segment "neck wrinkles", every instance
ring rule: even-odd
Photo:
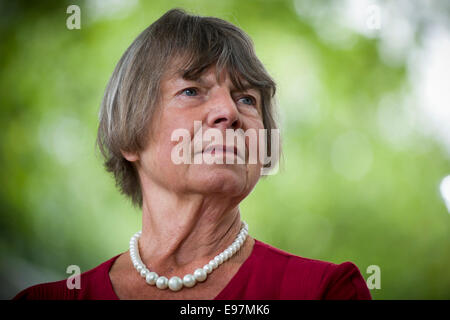
[[[139,249],[142,261],[151,269],[168,276],[182,272],[190,272],[192,268],[201,267],[232,243],[240,230],[241,224],[239,208],[231,199],[224,199],[222,195],[202,195],[196,194],[180,195],[166,191],[155,193],[153,189],[151,194],[145,194],[143,204],[142,233],[139,243]]]

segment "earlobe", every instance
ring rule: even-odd
[[[135,162],[135,161],[139,160],[139,156],[138,154],[133,152],[129,152],[121,150],[121,152],[124,158],[129,161],[131,162]]]

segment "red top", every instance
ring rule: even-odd
[[[371,295],[359,270],[353,263],[349,262],[338,264],[295,256],[255,239],[255,243],[250,256],[246,259],[237,272],[224,289],[213,300],[263,300],[342,299],[371,299]],[[92,269],[81,274],[81,289],[68,289],[65,280],[35,285],[24,290],[15,296],[13,300],[22,299],[50,299],[54,300],[67,299],[117,300],[109,275],[109,271],[118,255]]]

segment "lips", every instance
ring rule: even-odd
[[[228,152],[240,157],[243,158],[242,154],[239,149],[235,146],[217,145],[207,146],[203,151],[203,153],[209,153],[213,154],[216,150],[222,150],[223,153],[227,153]]]

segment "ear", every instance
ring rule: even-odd
[[[138,153],[130,152],[121,150],[121,152],[124,158],[129,161],[131,162],[135,162],[135,161],[139,160],[139,156]]]

